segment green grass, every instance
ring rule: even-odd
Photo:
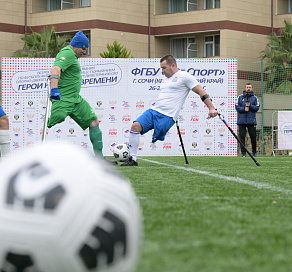
[[[292,157],[284,156],[260,156],[256,158],[262,166],[258,166],[248,157],[188,157],[190,164],[185,166],[183,157],[145,157],[139,158],[139,167],[118,167],[118,171],[131,181],[141,205],[144,219],[144,237],[142,251],[136,272],[235,272],[240,271],[273,272],[292,271]]]

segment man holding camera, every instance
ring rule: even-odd
[[[251,139],[252,149],[252,153],[255,158],[257,156],[256,145],[257,144],[256,139],[256,127],[257,123],[256,118],[256,112],[259,110],[260,106],[258,99],[254,94],[252,84],[250,83],[246,83],[245,89],[242,94],[238,97],[235,107],[238,113],[237,123],[239,128],[239,137],[242,143],[245,145],[246,129],[248,129],[248,132]],[[241,148],[242,157],[246,157],[246,153],[242,146]]]

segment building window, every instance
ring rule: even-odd
[[[198,57],[198,46],[197,46],[195,37],[192,37],[188,38],[175,38],[170,40],[170,53],[176,58],[193,58]]]
[[[90,0],[79,0],[79,7],[86,7],[90,6]]]
[[[204,47],[204,57],[220,56],[220,35],[207,35],[209,36],[204,36],[204,44],[203,49]]]
[[[203,0],[203,8],[205,9],[220,8],[220,0]]]
[[[86,51],[86,54],[84,55],[90,55],[91,54],[90,49],[91,40],[90,31],[83,31],[84,35],[85,34],[89,41],[89,47]]]
[[[292,0],[288,0],[288,13],[292,13]]]
[[[198,9],[198,0],[169,0],[169,13],[180,12],[196,10]]]
[[[64,9],[73,8],[74,6],[74,0],[48,0],[48,9],[49,11],[54,10]]]

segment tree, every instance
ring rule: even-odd
[[[292,93],[292,25],[284,19],[284,28],[280,32],[280,36],[278,36],[274,33],[269,34],[268,39],[269,41],[266,47],[266,49],[261,52],[262,59],[269,59],[267,66],[264,71],[268,73],[267,86],[267,90],[271,92],[278,93]]]
[[[16,57],[42,58],[54,58],[62,48],[69,44],[70,36],[66,35],[61,36],[56,34],[54,26],[50,28],[43,28],[40,33],[35,32],[31,29],[32,33],[28,34],[28,33],[24,35],[21,39],[25,42],[23,49],[16,51],[13,56]]]
[[[115,40],[112,45],[108,44],[107,45],[108,52],[104,51],[103,53],[100,53],[100,56],[103,58],[133,58],[132,54],[131,56],[131,51],[129,51],[123,46]]]

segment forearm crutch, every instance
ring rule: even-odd
[[[50,86],[51,84],[50,80],[50,76],[48,76],[47,81],[47,99],[45,115],[44,124],[42,134],[42,142],[45,143],[47,131],[47,126],[49,114],[50,102],[51,87]]]
[[[182,138],[180,130],[178,123],[178,121],[176,121],[176,125],[180,141],[182,149],[184,156],[186,165],[187,164],[189,164],[186,154]]]
[[[230,127],[226,121],[224,120],[224,116],[220,113],[213,102],[214,101],[212,101],[214,108],[217,111],[218,115],[218,116],[223,122],[232,134],[240,144],[242,147],[248,154],[256,164],[257,166],[261,166],[259,162],[257,162],[257,161],[254,157],[247,149],[240,139],[239,138]]]

